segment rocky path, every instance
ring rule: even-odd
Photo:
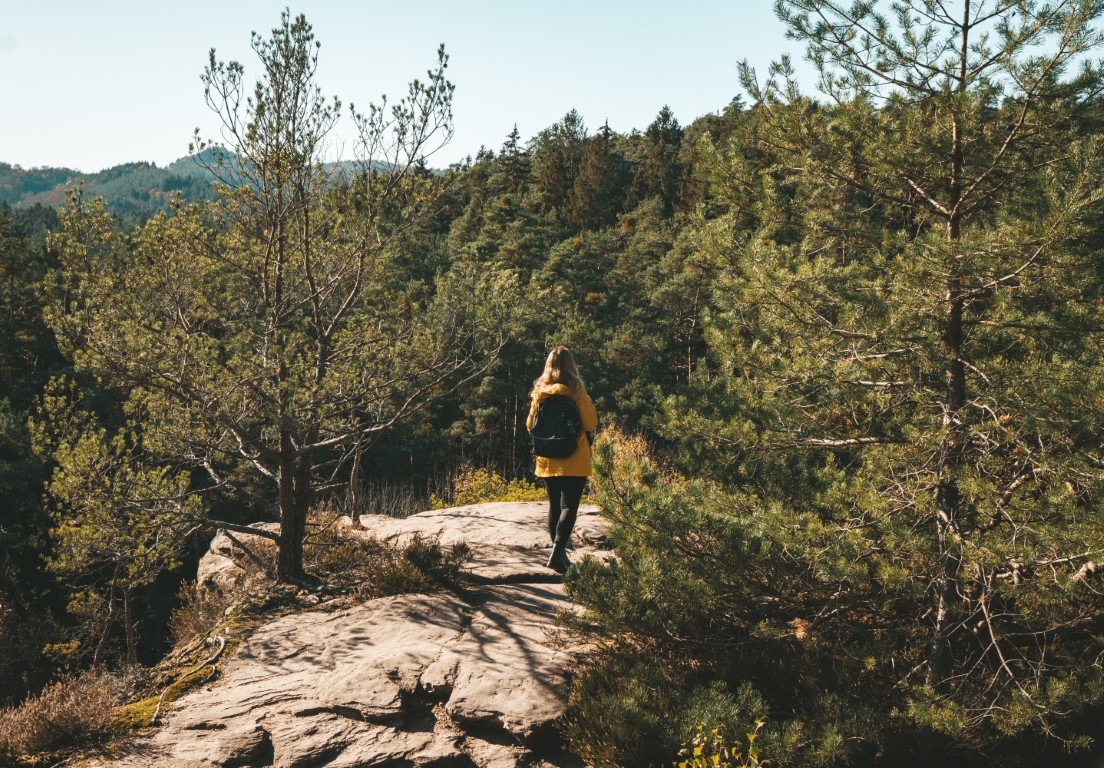
[[[251,633],[215,682],[181,697],[163,718],[163,724],[114,766],[276,766],[294,768],[313,766],[446,766],[490,768],[573,768],[580,763],[559,750],[554,722],[564,711],[572,653],[555,639],[554,617],[569,606],[558,575],[543,566],[551,549],[544,526],[544,503],[497,503],[433,511],[403,519],[368,516],[361,525],[381,538],[398,539],[416,534],[439,538],[444,544],[466,540],[474,551],[470,569],[479,585],[461,594],[405,595],[374,600],[336,612],[313,610],[279,618]],[[608,556],[604,525],[593,508],[582,508],[577,524],[572,557]],[[226,568],[216,551],[204,559],[205,574],[211,579]]]

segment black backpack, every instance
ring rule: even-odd
[[[550,395],[539,404],[535,421],[531,433],[533,439],[534,453],[538,456],[549,458],[565,458],[573,454],[578,446],[578,437],[582,429],[578,408],[572,399],[563,395]]]

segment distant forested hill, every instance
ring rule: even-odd
[[[37,204],[54,207],[62,205],[67,191],[82,183],[88,196],[102,196],[114,212],[123,219],[142,220],[167,207],[169,200],[176,195],[186,200],[199,200],[213,197],[210,173],[193,157],[185,157],[163,168],[152,163],[138,162],[124,164],[95,173],[87,173],[65,168],[42,168],[24,169],[19,166],[0,162],[0,202],[16,208],[28,207]]]
[[[86,196],[104,198],[110,210],[125,224],[132,225],[144,222],[157,212],[167,209],[169,200],[177,196],[188,202],[215,198],[211,184],[214,178],[205,163],[215,164],[214,150],[208,149],[203,154],[183,157],[163,167],[144,162],[125,163],[96,173],[88,173],[66,168],[25,168],[0,161],[0,205],[6,204],[14,208],[29,208],[36,205],[57,208],[64,204],[67,191],[83,183]],[[350,178],[359,166],[347,161],[328,165],[343,178]],[[388,165],[376,162],[374,168],[385,170]],[[233,156],[226,154],[223,162],[234,163]]]

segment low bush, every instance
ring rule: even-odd
[[[698,725],[690,739],[679,752],[680,759],[676,764],[676,768],[758,768],[765,765],[759,758],[759,754],[755,742],[764,720],[757,720],[753,729],[745,734],[746,746],[738,740],[734,743],[727,737],[721,728],[708,728],[703,724]]]
[[[331,589],[366,598],[405,593],[434,591],[460,582],[464,563],[470,558],[470,548],[464,543],[443,546],[437,541],[416,536],[397,543],[383,541],[357,528],[349,528],[341,509],[323,503],[312,510],[308,519],[303,551],[304,570]],[[229,595],[188,584],[181,592],[181,603],[169,621],[177,646],[207,634],[223,620],[230,608],[245,601],[255,603],[256,598],[269,592],[275,569],[277,551],[274,541],[259,537],[245,537],[235,534],[234,559],[242,572],[238,585]]]
[[[618,768],[629,765],[651,765],[654,758],[666,754],[673,755],[678,741],[666,737],[664,724],[671,707],[672,683],[658,667],[640,663],[625,656],[609,654],[593,658],[573,680],[562,730],[570,750],[594,768]]]
[[[10,762],[26,761],[34,756],[52,753],[106,736],[111,732],[113,724],[113,711],[120,702],[126,685],[121,678],[97,671],[90,671],[78,676],[63,679],[47,687],[38,695],[15,707],[0,711],[0,754]]]
[[[399,544],[382,541],[370,535],[341,528],[335,525],[336,518],[324,508],[318,508],[312,517],[312,534],[307,538],[304,548],[304,565],[309,572],[327,582],[331,587],[344,588],[365,599],[397,594],[435,591],[458,583],[462,576],[462,567],[470,557],[470,548],[464,543],[442,546],[438,541],[415,536]],[[331,518],[328,523],[324,519],[328,514]]]
[[[180,647],[208,634],[226,619],[226,612],[232,603],[232,599],[216,590],[210,589],[193,582],[182,584],[179,593],[179,604],[170,614],[169,627],[175,646]]]
[[[750,685],[740,685],[733,691],[697,670],[654,656],[654,648],[626,643],[593,654],[573,681],[562,731],[571,750],[594,768],[619,768],[623,766],[669,768],[675,761],[689,768],[744,768],[760,765],[756,741],[767,704]],[[741,733],[753,735],[745,744],[731,742],[724,734]],[[708,730],[702,723],[712,724]]]
[[[430,507],[436,509],[480,503],[525,501],[544,501],[547,493],[541,486],[520,478],[508,480],[492,470],[467,467],[461,469],[449,478],[446,484],[448,489],[443,495],[430,494]]]

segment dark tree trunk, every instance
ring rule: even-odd
[[[298,478],[297,463],[296,459],[283,459],[280,466],[279,494],[280,530],[279,534],[276,579],[281,583],[301,581],[305,574],[303,566],[303,543],[305,532],[307,509],[305,503],[301,503],[301,494],[296,487]]]
[[[940,689],[950,673],[949,629],[958,592],[958,579],[961,560],[961,544],[958,530],[960,499],[958,471],[965,438],[959,413],[966,401],[967,386],[963,356],[963,319],[964,301],[957,256],[954,252],[949,263],[942,338],[946,354],[945,395],[942,411],[943,440],[940,447],[935,494],[935,523],[938,553],[938,563],[934,581],[935,593],[935,621],[929,645],[926,683]],[[961,239],[961,219],[957,211],[961,198],[961,180],[963,159],[960,130],[956,122],[953,128],[951,157],[950,212],[946,228],[947,241],[953,249]]]

